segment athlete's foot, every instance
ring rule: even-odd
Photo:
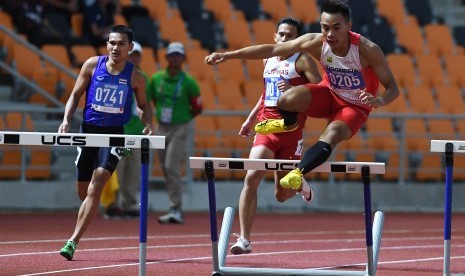
[[[304,178],[302,178],[302,188],[300,192],[299,192],[302,196],[303,200],[309,205],[314,198],[314,196],[315,196],[313,188],[310,186]]]
[[[280,180],[280,183],[281,187],[288,189],[300,190],[301,189],[303,176],[299,168],[296,168],[290,172]]]
[[[265,135],[275,133],[290,132],[296,130],[298,127],[298,122],[293,125],[285,125],[284,123],[284,119],[268,119],[258,123],[255,127],[255,130],[257,133]]]

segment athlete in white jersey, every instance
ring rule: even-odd
[[[279,57],[274,57],[264,60],[265,67],[263,75],[264,85],[261,96],[239,132],[240,135],[246,136],[250,134],[256,117],[260,122],[267,119],[281,119],[277,106],[278,98],[290,87],[307,83],[317,83],[321,81],[316,63],[308,55],[297,53]],[[302,113],[299,117],[299,129],[293,132],[263,135],[259,133],[255,136],[249,158],[284,159],[300,159],[302,148],[302,129],[305,123],[306,114]],[[232,254],[242,254],[251,252],[250,236],[253,222],[256,212],[258,187],[266,172],[251,170],[247,172],[239,201],[239,215],[241,232],[237,241],[231,248]],[[277,23],[277,30],[274,37],[276,43],[280,43],[297,38],[300,33],[301,25],[296,19],[286,18]],[[281,203],[297,194],[295,190],[282,188],[279,184],[279,180],[285,173],[275,172],[275,197]],[[302,194],[305,200],[311,200],[312,194],[308,184]]]

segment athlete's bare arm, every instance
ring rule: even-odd
[[[212,65],[224,62],[229,59],[263,59],[275,56],[289,56],[298,52],[307,52],[319,60],[319,53],[321,53],[321,47],[323,38],[321,33],[309,33],[292,40],[278,44],[265,44],[250,46],[236,50],[223,53],[212,53],[205,58],[205,63]]]
[[[82,96],[85,92],[90,82],[97,63],[98,61],[98,57],[92,57],[87,60],[83,65],[77,78],[75,84],[68,100],[65,106],[65,110],[64,114],[63,121],[58,130],[59,133],[64,133],[69,132],[70,124],[73,116],[77,108],[79,102]]]
[[[399,90],[397,84],[393,75],[386,61],[383,53],[379,46],[365,38],[362,37],[360,43],[360,56],[363,67],[371,66],[375,72],[380,82],[385,88],[384,92],[382,92],[378,97],[374,97],[370,94],[366,92],[361,94],[361,100],[367,104],[371,105],[373,107],[377,107],[388,104],[395,100],[399,94]]]
[[[304,53],[302,53],[298,58],[296,62],[296,70],[300,75],[305,77],[310,83],[317,83],[321,82],[322,79],[320,74],[318,70],[318,66],[314,59],[313,59],[308,55]]]
[[[139,115],[141,120],[145,126],[143,133],[148,135],[152,134],[152,130],[151,126],[152,124],[151,120],[152,116],[152,112],[151,107],[146,98],[146,80],[142,73],[136,68],[134,68],[132,74],[132,87],[135,94],[136,99],[138,108],[142,112]]]

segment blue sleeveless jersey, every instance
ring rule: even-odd
[[[132,110],[133,92],[131,82],[131,77],[134,65],[128,61],[122,72],[118,75],[112,75],[107,71],[106,66],[107,56],[99,56],[95,70],[90,83],[86,90],[86,102],[83,115],[85,123],[98,126],[123,126],[130,118],[132,114]]]

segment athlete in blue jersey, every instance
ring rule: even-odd
[[[132,113],[132,106],[133,92],[137,102],[141,119],[145,126],[142,132],[148,135],[152,134],[151,123],[151,110],[145,94],[146,81],[144,76],[132,63],[128,62],[129,51],[133,48],[133,32],[128,26],[116,25],[109,29],[107,45],[108,56],[98,56],[89,58],[83,65],[69,99],[66,104],[63,122],[58,129],[58,133],[65,133],[69,131],[71,120],[78,106],[80,98],[85,94],[85,103],[81,133],[120,134],[124,134],[123,125],[129,120]],[[115,148],[79,147],[76,161],[77,173],[77,188],[79,197],[83,201],[79,210],[77,221],[74,232],[60,252],[67,260],[72,260],[74,252],[81,237],[97,211],[100,203],[100,198],[105,184],[111,176],[122,156],[123,148]]]

